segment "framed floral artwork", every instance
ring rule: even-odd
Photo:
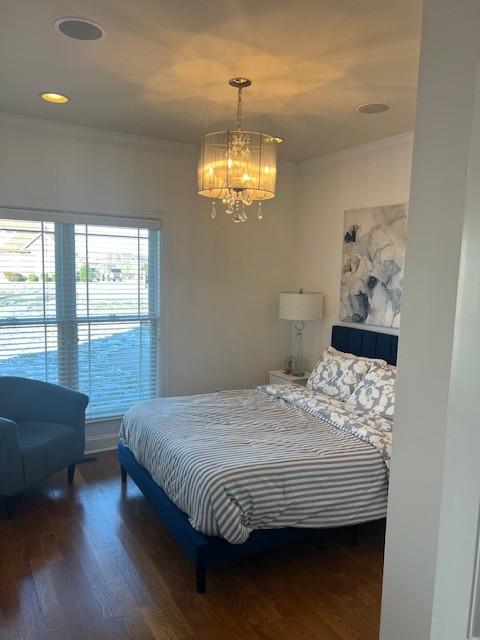
[[[343,253],[341,287],[340,319],[344,322],[395,328],[399,328],[405,255],[407,216],[407,204],[365,208],[345,211],[344,218]]]

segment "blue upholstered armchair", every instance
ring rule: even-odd
[[[85,411],[89,400],[87,396],[63,387],[31,379],[12,377],[0,377],[0,495],[6,499],[7,509],[7,517],[14,517],[14,496],[24,489],[68,466],[68,483],[73,483],[75,465],[83,458],[85,446]]]

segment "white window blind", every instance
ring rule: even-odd
[[[64,385],[88,394],[91,400],[86,414],[90,419],[122,415],[135,402],[156,396],[159,385],[159,301],[160,285],[159,270],[160,230],[153,228],[137,228],[117,226],[0,219],[0,374],[35,378]]]

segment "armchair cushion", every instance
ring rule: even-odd
[[[78,448],[76,428],[60,424],[45,422],[24,422],[17,424],[19,446],[23,461],[24,486],[28,486],[55,473],[66,466],[79,462],[83,452]]]

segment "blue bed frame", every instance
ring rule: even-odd
[[[192,527],[186,514],[177,508],[164,492],[154,481],[146,469],[138,463],[132,453],[124,444],[120,442],[118,452],[123,483],[127,481],[127,473],[132,478],[159,516],[178,544],[190,559],[196,570],[196,587],[198,593],[203,593],[205,589],[207,568],[223,562],[255,554],[317,535],[324,530],[303,528],[289,528],[258,530],[253,531],[246,542],[242,544],[232,544],[221,538],[203,535]],[[359,356],[382,358],[395,365],[398,345],[398,336],[341,326],[333,326],[331,345],[342,351],[349,352]],[[357,540],[357,531],[355,526],[353,540]]]

